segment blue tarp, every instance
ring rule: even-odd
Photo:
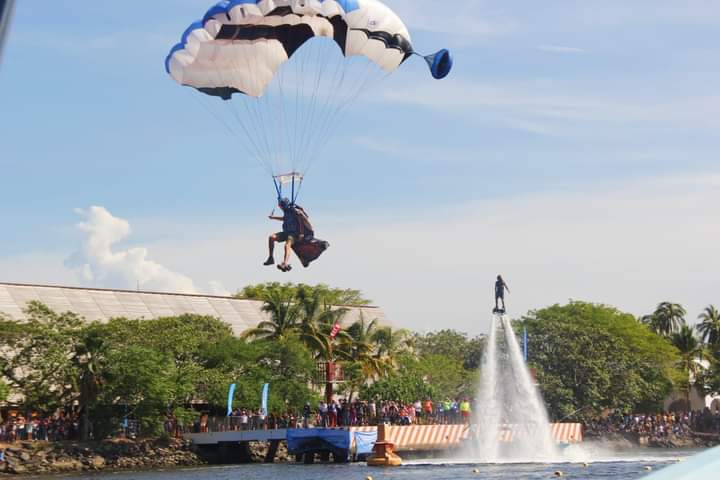
[[[348,430],[334,429],[313,428],[311,429],[289,429],[287,432],[287,444],[288,450],[291,454],[295,454],[324,449],[333,450],[342,450],[349,451],[351,442],[351,435]]]
[[[362,455],[372,453],[374,445],[377,440],[377,432],[375,431],[373,432],[354,432],[354,436],[356,451],[354,452],[358,455]]]

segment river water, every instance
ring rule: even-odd
[[[469,480],[490,479],[497,480],[544,479],[555,478],[555,471],[561,471],[563,476],[574,480],[587,479],[617,479],[630,480],[644,477],[651,472],[645,468],[649,467],[654,471],[679,461],[697,452],[686,450],[636,450],[620,454],[600,455],[586,466],[584,461],[550,464],[499,464],[491,465],[460,461],[426,460],[407,461],[402,467],[385,469],[368,467],[361,463],[340,465],[330,464],[303,465],[297,464],[262,464],[206,467],[189,469],[85,474],[81,475],[64,475],[59,478],[85,480],[97,479],[128,480],[365,480],[369,475],[375,480],[402,480],[411,479],[434,480]]]

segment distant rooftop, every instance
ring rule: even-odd
[[[0,283],[0,313],[16,320],[25,319],[24,311],[29,301],[39,301],[58,313],[72,311],[88,320],[105,322],[112,318],[122,317],[133,319],[145,318],[149,319],[187,314],[193,314],[213,316],[229,324],[236,335],[268,318],[267,314],[262,311],[263,302],[223,296],[119,290],[8,283]],[[342,322],[347,325],[355,321],[362,311],[368,320],[377,319],[382,324],[389,324],[381,308],[370,306],[362,307],[350,307]]]

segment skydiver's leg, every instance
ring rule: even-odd
[[[275,264],[274,263],[274,246],[277,239],[277,238],[276,234],[274,234],[269,237],[268,242],[268,246],[269,254],[268,258],[264,263],[266,266]]]
[[[284,262],[283,260],[284,265],[289,265],[290,252],[291,252],[293,241],[293,239],[294,238],[290,237],[286,240],[285,244],[284,257]]]
[[[495,298],[495,309],[497,310],[499,308],[498,305],[498,300],[499,296],[496,295]]]

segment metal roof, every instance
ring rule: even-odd
[[[0,313],[16,320],[25,320],[24,310],[28,302],[35,300],[40,302],[57,312],[73,312],[83,317],[88,321],[107,321],[112,318],[122,317],[134,319],[143,318],[148,319],[186,314],[195,314],[213,316],[229,324],[236,335],[266,319],[268,315],[261,310],[263,302],[255,300],[247,300],[220,296],[87,288],[6,283],[0,283]],[[343,320],[343,324],[348,325],[355,321],[363,311],[367,320],[377,319],[381,324],[389,325],[384,313],[379,307],[350,307]]]

